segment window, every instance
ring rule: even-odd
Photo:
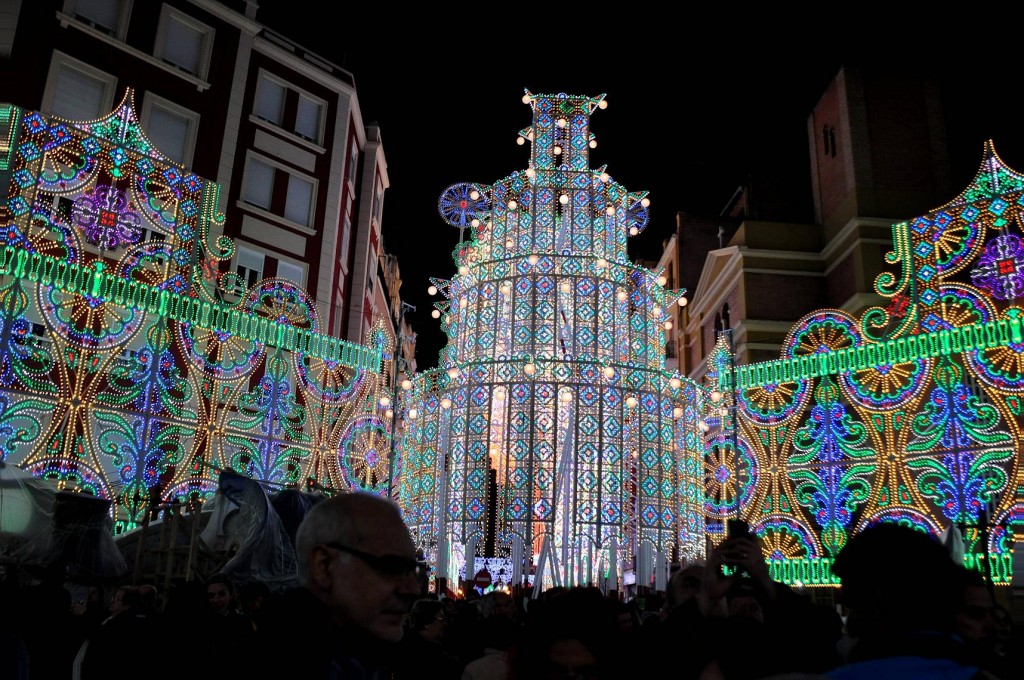
[[[348,164],[347,175],[348,181],[355,185],[358,166],[359,150],[354,142],[350,154]]]
[[[186,15],[164,5],[160,21],[154,53],[156,57],[172,65],[185,72],[200,78],[206,78],[212,47],[214,32],[212,28]]]
[[[259,281],[263,278],[263,271],[265,259],[264,254],[255,250],[239,245],[236,260],[236,272],[245,282],[250,289]]]
[[[286,89],[283,85],[269,78],[261,78],[258,87],[256,98],[256,115],[260,118],[279,126],[282,124],[283,118]]]
[[[311,224],[311,212],[313,196],[313,183],[295,175],[288,175],[288,190],[284,217],[289,220],[307,226]]]
[[[313,220],[313,208],[316,191],[316,185],[313,180],[291,172],[260,158],[250,157],[246,170],[243,201],[303,226],[311,228]],[[278,191],[278,196],[284,195],[284,201],[275,200],[275,187]]]
[[[185,166],[191,165],[199,121],[198,115],[173,103],[148,93],[142,112],[142,122],[148,138],[157,148],[162,153],[178,164]]]
[[[54,51],[43,101],[43,110],[60,117],[72,120],[92,120],[109,114],[113,106],[113,96],[117,78],[58,52]]]
[[[254,115],[259,119],[274,125],[316,144],[322,143],[324,116],[326,105],[324,101],[298,89],[264,72],[260,73],[254,105]]]
[[[352,230],[350,217],[346,214],[343,221],[341,239],[341,249],[339,255],[339,264],[342,270],[347,272],[348,268],[351,232]]]
[[[256,159],[251,159],[246,171],[245,195],[244,200],[247,202],[267,210],[271,207],[275,169],[266,163]]]
[[[373,204],[373,215],[377,222],[380,223],[382,210],[383,188],[382,184],[378,180],[376,187]]]
[[[300,287],[304,285],[305,271],[302,266],[285,261],[279,260],[277,264],[277,277],[291,282]]]
[[[85,24],[104,33],[123,39],[131,6],[130,0],[66,0],[65,5],[65,12]]]

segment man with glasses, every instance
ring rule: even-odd
[[[284,615],[277,617],[273,639],[280,634],[296,644],[277,647],[291,650],[271,677],[333,678],[388,678],[391,674],[390,664],[396,644],[403,634],[403,621],[421,592],[422,565],[417,561],[416,549],[397,504],[374,494],[354,491],[317,502],[304,517],[295,535],[300,589],[286,593]]]

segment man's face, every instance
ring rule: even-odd
[[[983,586],[970,586],[965,589],[963,600],[956,619],[958,632],[968,643],[977,643],[990,641],[994,638],[996,630],[996,621],[993,616],[993,602],[987,589]]]
[[[226,585],[219,583],[212,583],[207,588],[207,597],[208,605],[212,611],[219,613],[223,613],[227,611],[231,600],[230,593]]]
[[[325,598],[339,624],[358,627],[383,640],[396,641],[401,639],[403,619],[420,593],[419,581],[415,570],[400,574],[383,573],[364,559],[337,549],[326,548],[330,553],[329,583],[324,583],[329,591]],[[373,523],[374,530],[355,544],[347,546],[375,556],[398,556],[414,561],[416,557],[415,548],[405,526],[399,518],[388,515]]]

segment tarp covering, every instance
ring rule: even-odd
[[[50,483],[12,465],[0,460],[0,562],[28,567],[48,566],[56,555],[52,541],[52,530],[56,490]]]

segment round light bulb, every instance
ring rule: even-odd
[[[606,215],[611,216],[615,215],[616,210],[614,206],[610,205],[605,208]]]
[[[680,297],[677,303],[679,307],[684,307],[688,304],[688,300],[684,297]]]
[[[659,286],[665,286],[667,283],[667,278],[663,275],[657,277],[657,282]]]
[[[617,299],[621,302],[627,301],[628,297],[628,293],[623,289],[619,289],[616,295]]]
[[[626,400],[626,404],[629,408],[633,408],[637,405],[637,401],[635,397],[631,396],[629,396]]]
[[[390,405],[390,400],[387,396],[383,396],[379,398],[379,405],[383,407],[386,407]]]
[[[533,376],[536,372],[536,368],[535,364],[531,363],[527,363],[524,367],[524,373],[529,376]]]
[[[430,286],[429,286],[427,290],[428,294],[432,296],[437,294],[438,290],[436,286],[432,285]]]
[[[561,205],[565,205],[569,203],[569,199],[568,195],[563,193],[559,197],[559,201]]]
[[[476,228],[480,226],[480,220],[475,218],[471,221],[471,226],[475,228]]]
[[[453,367],[447,370],[447,374],[449,378],[454,379],[458,377],[460,373],[459,369],[457,367]]]
[[[717,390],[713,390],[710,395],[711,401],[714,403],[718,403],[723,399],[724,395],[721,391]]]
[[[516,141],[517,145],[521,145],[520,146],[525,144],[525,140],[523,136],[518,136]]]
[[[562,147],[558,145],[554,145],[556,146],[553,146],[553,154],[557,156],[562,154]]]
[[[650,200],[646,197],[641,200],[641,205],[646,208],[650,206]]]
[[[411,408],[408,413],[408,417],[411,419],[416,419],[418,416],[418,410],[415,408]]]
[[[597,144],[596,140],[590,140],[588,146],[592,149],[596,148]]]
[[[569,283],[565,282],[564,282],[560,284],[560,290],[564,293],[568,293],[571,291],[571,287]]]
[[[665,330],[669,330],[673,328],[673,322],[670,320],[666,320],[663,325],[665,329]]]
[[[602,269],[606,267],[607,267],[608,261],[604,258],[598,258],[595,264],[597,268]]]
[[[608,366],[603,369],[603,373],[606,378],[610,379],[615,376],[615,372],[614,367]]]
[[[510,294],[511,290],[511,286],[510,286],[506,284],[500,287],[500,291],[503,295],[507,295]]]
[[[480,195],[478,191],[474,189],[470,193],[470,198],[475,201],[479,199]]]
[[[674,389],[678,389],[681,385],[681,380],[678,378],[674,377],[670,379],[670,386]]]
[[[610,179],[610,175],[606,172],[602,172],[600,176],[600,180],[604,183],[607,183]]]
[[[560,128],[565,128],[568,124],[566,119],[562,118],[559,118],[556,122],[557,126]]]
[[[560,395],[560,400],[565,403],[571,402],[573,398],[572,392],[568,390],[564,390]]]
[[[406,379],[402,381],[401,385],[403,389],[407,391],[411,389],[413,385],[411,380]]]
[[[512,200],[508,202],[508,206],[509,210],[516,210],[518,206],[518,205],[517,201],[513,200]]]
[[[602,99],[598,104],[598,106],[601,110],[606,109],[608,105],[607,101]]]
[[[459,304],[460,308],[466,308],[468,305],[468,301],[466,298],[462,298],[461,300],[460,298]]]
[[[441,407],[445,409],[447,409],[451,407],[452,403],[450,399],[446,397],[441,400]]]
[[[510,238],[505,240],[505,246],[507,249],[511,249],[514,247],[514,243],[513,239]]]
[[[636,227],[634,226],[629,229],[629,234],[633,236],[634,236],[638,235],[639,231],[640,230]]]
[[[527,94],[523,94],[525,95],[522,98],[522,102],[525,104],[529,104],[531,101],[531,95]]]
[[[463,265],[459,266],[458,271],[460,275],[465,276],[469,273],[469,269],[467,265]]]
[[[532,255],[528,256],[528,262],[532,265],[536,265],[539,260],[539,256],[535,254],[530,254]]]
[[[440,318],[441,314],[439,310],[436,309],[431,312],[431,316],[435,319],[436,319]]]
[[[662,315],[662,309],[658,306],[653,306],[652,311],[653,315],[657,317]]]
[[[527,168],[526,173],[526,174],[528,178],[532,178],[535,176],[536,172],[533,168]]]
[[[676,419],[680,418],[683,414],[683,409],[680,407],[677,407],[673,408],[673,417]]]
[[[388,409],[385,414],[387,419],[392,419],[394,415],[394,411],[392,409]]]

